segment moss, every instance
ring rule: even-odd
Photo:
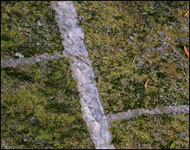
[[[91,140],[85,123],[82,118],[81,109],[79,103],[79,98],[75,83],[71,77],[71,72],[69,69],[69,64],[66,58],[57,60],[48,61],[46,65],[40,63],[33,65],[27,65],[22,67],[11,68],[13,67],[2,69],[2,76],[1,80],[2,84],[2,99],[1,103],[2,111],[2,137],[6,142],[14,144],[14,148],[89,148],[95,148]]]
[[[143,108],[152,108],[171,105],[178,105],[189,104],[189,61],[185,55],[183,47],[185,45],[189,50],[189,38],[188,17],[184,18],[183,15],[188,9],[189,2],[149,2],[151,1],[143,2],[118,2],[74,1],[76,7],[79,23],[83,30],[85,37],[84,41],[95,73],[95,78],[102,103],[106,114],[126,111],[130,109]],[[46,66],[42,62],[34,65],[12,68],[5,68],[1,70],[2,97],[1,105],[2,111],[2,136],[4,147],[21,148],[94,148],[85,124],[82,120],[78,94],[75,83],[72,78],[69,69],[69,64],[67,59],[58,59],[60,60],[48,61]],[[65,50],[61,43],[59,30],[55,20],[55,13],[51,8],[49,2],[23,2],[2,2],[1,8],[2,16],[1,29],[2,59],[17,58],[14,53],[19,52],[25,57],[29,57],[46,52],[49,53]],[[184,137],[177,138],[187,132],[187,123],[182,115],[178,119],[173,116],[162,115],[154,117],[147,116],[143,116],[137,119],[115,123],[112,124],[110,129],[113,137],[113,144],[118,148],[168,148],[176,141],[175,148],[188,148],[189,139],[186,133]],[[144,84],[147,78],[149,78],[148,87],[144,89]]]
[[[188,2],[138,2],[87,2],[74,2],[77,12],[79,21],[85,35],[84,41],[95,73],[95,78],[101,101],[103,105],[106,114],[126,111],[130,109],[144,108],[149,109],[157,107],[173,105],[189,105],[189,70],[189,61],[184,52],[183,46],[186,45],[189,47],[188,36],[189,32],[188,25],[188,18],[182,17],[188,9]],[[118,123],[109,130],[113,130],[112,134],[113,138],[113,144],[118,148],[154,148],[154,144],[160,145],[159,148],[169,148],[174,141],[178,141],[178,148],[188,147],[186,139],[181,140],[176,138],[177,132],[169,129],[170,123],[169,121],[165,127],[163,124],[156,128],[159,132],[160,128],[165,128],[166,139],[160,140],[159,136],[153,138],[154,134],[149,133],[150,129],[156,132],[153,128],[152,122],[141,121],[135,118],[133,125],[129,127],[127,123]],[[144,84],[147,78],[150,78],[146,90]],[[187,122],[183,127],[187,129]],[[167,135],[168,130],[173,133]],[[176,130],[182,130],[176,127]]]
[[[55,13],[50,6],[50,2],[23,2],[25,1],[17,2],[8,1],[10,2],[3,1],[1,7],[2,18],[1,27],[2,25],[1,32],[2,39],[1,40],[2,44],[1,46],[2,50],[1,53],[3,58],[11,57],[16,58],[15,53],[17,52],[21,53],[25,57],[30,57],[37,54],[42,54],[46,52],[51,53],[58,51],[62,51],[64,49],[61,43],[59,30],[55,21]]]
[[[121,149],[169,149],[172,143],[176,141],[175,147],[173,148],[178,149],[188,149],[189,144],[189,133],[187,128],[188,124],[188,114],[174,115],[168,115],[164,114],[166,115],[153,115],[155,116],[144,115],[140,117],[131,119],[126,121],[118,121],[111,123],[110,128],[110,132],[111,130],[113,138],[112,142],[115,146],[116,148]]]
[[[182,45],[188,45],[188,29],[184,31],[183,27],[188,27],[187,21],[185,20],[183,16],[188,7],[187,2],[171,3],[173,2],[74,2],[77,12],[79,20],[85,34],[84,42],[85,42],[89,56],[92,62],[98,88],[101,100],[106,113],[126,111],[129,109],[142,108],[153,108],[162,105],[173,105],[188,104],[188,88],[189,90],[187,79],[189,75],[188,68],[189,70],[188,60],[184,52]],[[150,79],[146,91],[144,88],[144,84],[147,78]],[[183,77],[185,73],[187,76]],[[180,47],[177,46],[181,43]],[[182,43],[181,39],[184,39]]]

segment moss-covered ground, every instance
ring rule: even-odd
[[[95,72],[97,84],[102,102],[107,114],[111,111],[114,113],[128,110],[128,109],[156,107],[162,105],[173,105],[188,104],[189,92],[188,93],[189,85],[188,83],[189,79],[189,61],[184,51],[183,47],[185,44],[188,48],[189,30],[183,30],[183,27],[189,27],[183,16],[188,7],[187,2],[102,2],[79,2],[75,3],[79,20],[85,34],[85,41],[89,56],[93,64],[93,68]],[[144,84],[147,78],[149,78],[147,89],[144,88]],[[178,42],[183,39],[185,40],[182,42]]]
[[[64,57],[63,59],[53,60],[30,65],[2,68],[1,71],[1,142],[1,148],[14,148],[21,149],[25,148],[42,149],[50,149],[67,148],[71,149],[75,148],[94,148],[93,144],[84,121],[82,118],[79,95],[76,88],[76,84],[72,78],[68,60]],[[50,2],[15,2],[2,2],[2,26],[1,30],[2,40],[2,58],[17,58],[13,55],[18,52],[28,57],[38,54],[43,54],[44,52],[53,53],[64,49],[61,43],[59,36],[58,28],[55,21],[54,13],[50,6]],[[39,20],[44,25],[36,25]],[[41,43],[41,45],[36,45],[36,43]]]
[[[121,112],[131,109],[142,108],[152,109],[151,108],[173,105],[189,105],[189,60],[185,54],[183,47],[185,45],[189,51],[189,16],[185,18],[183,16],[189,8],[189,2],[165,2],[146,2],[142,1],[134,2],[106,2],[86,1],[80,2],[74,1],[80,25],[82,27],[85,37],[84,41],[91,60],[100,97],[102,103],[106,114]],[[68,60],[64,59],[49,61],[46,64],[42,62],[38,64],[5,68],[1,68],[1,135],[2,139],[1,144],[5,148],[94,148],[85,124],[82,118],[80,107],[79,98],[75,83],[71,76]],[[1,2],[1,9],[2,16],[1,23],[1,59],[16,58],[15,53],[19,52],[25,57],[30,57],[38,54],[49,53],[65,50],[61,43],[59,30],[55,20],[55,13],[50,6],[50,2],[39,1],[37,2],[15,2]],[[170,148],[172,144],[174,148],[189,148],[189,132],[188,115],[183,114],[181,115],[157,115],[152,117],[147,115],[125,121],[118,121],[110,124],[110,130],[114,141],[112,141],[116,148]],[[146,90],[144,84],[147,78],[150,78]]]
[[[164,114],[166,115],[156,115],[152,116],[148,115],[143,115],[137,118],[135,118],[125,121],[117,121],[111,124],[112,142],[117,149],[171,149],[188,149],[189,145],[189,132],[187,127],[189,126],[189,116],[188,114],[184,114],[172,115]]]
[[[17,148],[79,148],[93,148],[93,144],[91,140],[85,123],[82,118],[79,98],[75,83],[71,76],[71,71],[69,71],[69,65],[68,60],[64,59],[49,61],[46,65],[38,64],[21,67],[19,65],[15,68],[6,68],[2,69],[1,84],[2,84],[1,107],[2,115],[1,126],[2,128],[1,133],[2,139],[8,143],[8,147]]]
[[[29,1],[31,2],[23,1],[19,2],[13,1],[2,2],[1,11],[2,15],[1,26],[1,38],[2,36],[1,45],[1,57],[5,59],[10,58],[8,57],[14,58],[18,58],[15,55],[16,52],[21,53],[25,57],[29,57],[33,56],[37,54],[42,54],[46,52],[49,53],[53,53],[57,51],[62,51],[63,49],[60,38],[59,39],[60,35],[58,27],[55,21],[55,12],[52,10],[49,2],[41,1]]]
[[[77,12],[79,21],[85,35],[84,43],[85,42],[89,57],[92,62],[97,84],[98,91],[106,114],[122,112],[131,109],[144,108],[148,109],[165,106],[185,105],[189,105],[189,60],[184,51],[184,45],[189,48],[189,17],[183,18],[188,9],[189,2],[131,2],[91,2],[87,2],[74,2]],[[178,148],[188,148],[188,132],[186,132],[186,141],[176,137],[178,132],[184,128],[188,129],[188,123],[183,120],[184,124],[181,127],[180,122],[169,119],[174,121],[177,130],[165,138],[163,143],[159,140],[159,136],[153,137],[154,133],[150,133],[146,130],[153,125],[151,119],[144,121],[142,117],[133,121],[136,126],[132,129],[135,133],[134,138],[128,137],[131,133],[128,129],[127,121],[123,123],[115,123],[115,128],[119,128],[120,124],[123,126],[119,133],[116,131],[111,135],[114,137],[113,142],[116,148],[143,148],[141,143],[148,143],[149,149],[156,140],[159,144],[158,148],[167,148],[174,139],[179,142],[187,144],[178,144]],[[150,132],[158,131],[164,128],[164,132],[170,131],[174,126],[165,120],[164,127],[159,126]],[[144,122],[147,122],[147,127],[141,129],[139,125],[140,121],[144,126]],[[149,81],[146,90],[144,87],[145,82],[149,77]],[[143,139],[143,133],[146,134],[147,141]],[[115,142],[120,139],[120,142]],[[112,127],[110,130],[114,130]],[[160,131],[160,134],[164,133]]]

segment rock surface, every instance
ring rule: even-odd
[[[84,37],[82,30],[77,24],[78,22],[76,18],[76,14],[75,9],[72,2],[52,2],[51,4],[53,9],[56,11],[56,20],[58,24],[61,34],[61,38],[63,39],[62,43],[65,49],[63,53],[66,54],[70,62],[70,66],[72,70],[72,75],[76,82],[78,90],[80,94],[80,100],[83,117],[88,127],[89,132],[94,143],[97,149],[112,149],[115,147],[111,143],[111,135],[108,130],[108,121],[106,117],[101,103],[99,99],[98,93],[94,79],[94,74],[92,68],[91,63],[88,58],[88,54],[86,50],[85,46],[82,40]]]

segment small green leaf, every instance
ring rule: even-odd
[[[175,141],[171,144],[170,149],[173,149],[175,147],[176,141]]]

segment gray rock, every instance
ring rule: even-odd
[[[84,37],[81,27],[78,26],[78,21],[76,18],[76,14],[75,9],[71,1],[66,2],[59,1],[61,2],[51,2],[51,6],[56,12],[56,20],[60,30],[61,34],[61,38],[63,39],[62,43],[64,47],[66,55],[65,56],[69,58],[70,63],[70,67],[72,71],[72,76],[75,80],[77,84],[78,91],[79,91],[81,107],[83,118],[87,125],[89,132],[94,143],[96,148],[101,149],[112,149],[115,147],[111,143],[111,135],[108,130],[108,122],[99,99],[97,90],[96,85],[94,79],[94,75],[90,60],[88,58],[88,54],[86,50],[85,46],[82,40]]]

